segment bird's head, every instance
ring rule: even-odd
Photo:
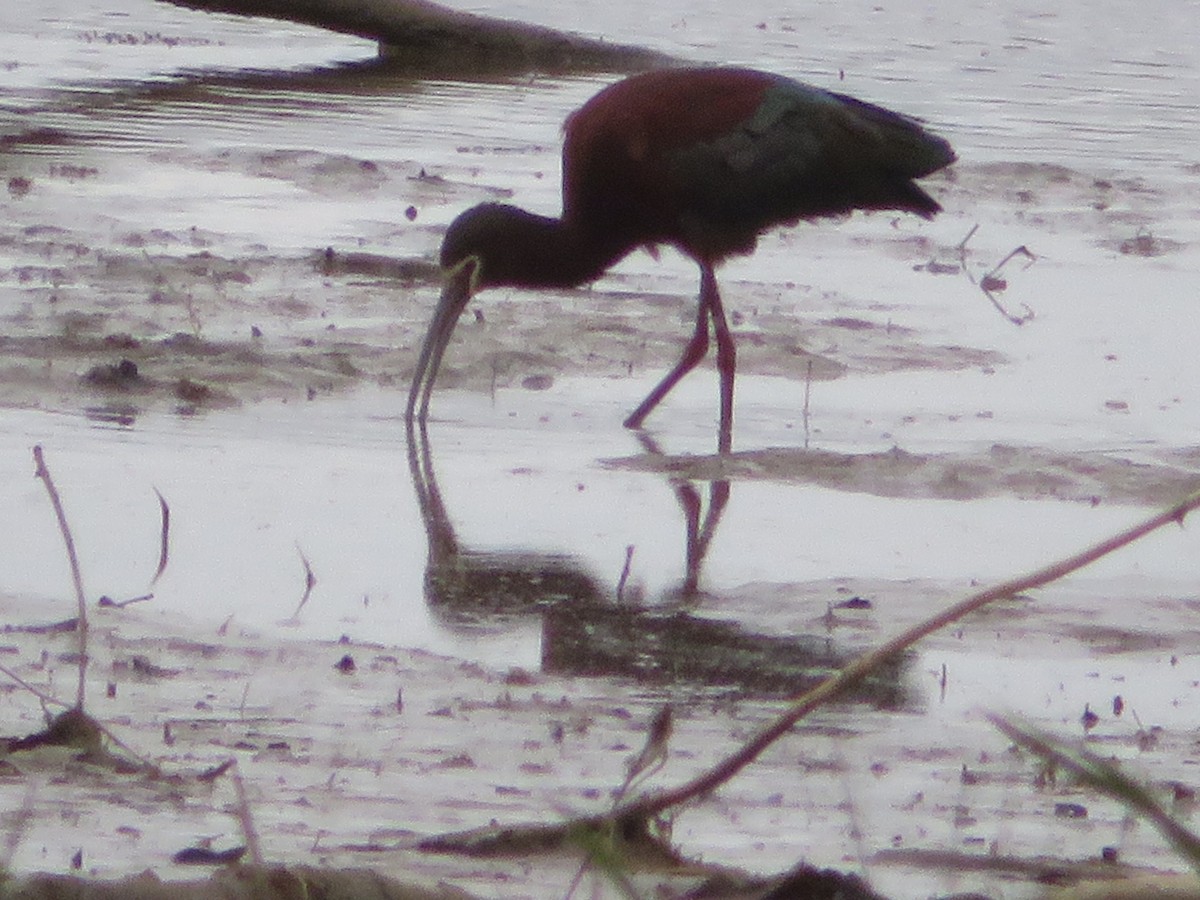
[[[487,276],[503,258],[505,222],[520,216],[521,210],[499,204],[481,204],[462,213],[451,223],[444,236],[440,253],[440,262],[444,279],[441,295],[419,357],[407,405],[407,419],[412,420],[419,407],[418,419],[425,420],[433,384],[443,355],[457,322],[471,297],[482,288],[499,282]]]
[[[469,285],[472,294],[486,287],[503,286],[536,286],[542,283],[542,270],[556,261],[554,255],[547,252],[562,232],[561,223],[557,220],[538,215],[508,204],[482,203],[461,213],[448,227],[441,246],[440,263],[443,270],[452,279],[462,273],[464,264],[471,263]]]
[[[624,244],[610,246],[603,242],[582,242],[578,233],[560,220],[538,215],[507,204],[483,203],[463,212],[449,226],[442,241],[440,261],[445,283],[420,356],[409,397],[407,415],[410,420],[419,407],[418,419],[425,419],[432,387],[444,351],[460,316],[473,295],[484,288],[503,286],[530,288],[573,286],[595,278],[611,261],[627,250]]]

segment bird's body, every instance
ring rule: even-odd
[[[861,209],[895,209],[931,217],[941,206],[913,181],[955,161],[950,146],[911,119],[861,101],[767,73],[743,68],[668,69],[630,77],[601,91],[567,119],[563,152],[563,213],[557,220],[501,204],[482,204],[463,213],[447,230],[440,258],[449,278],[419,361],[407,413],[424,419],[438,364],[459,315],[473,292],[498,285],[525,288],[570,287],[590,282],[638,246],[671,245],[698,262],[702,275],[697,327],[681,361],[624,424],[635,428],[680,378],[704,357],[712,320],[722,381],[721,450],[730,449],[734,350],[716,287],[715,267],[731,255],[753,252],[758,235],[770,227]]]

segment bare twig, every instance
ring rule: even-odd
[[[1014,257],[1023,256],[1029,260],[1027,267],[1038,259],[1024,244],[1013,250],[991,270],[982,276],[979,282],[980,289],[999,312],[1012,323],[1019,326],[1031,321],[1036,315],[1027,304],[1021,303],[1025,313],[1019,315],[1012,313],[999,301],[995,295],[1007,289],[1007,281],[1000,276],[1001,271]]]
[[[804,432],[804,448],[808,450],[810,439],[810,407],[813,367],[813,360],[810,358],[807,362],[806,368],[805,387],[803,404],[802,409],[802,420]]]
[[[110,597],[106,596],[101,596],[97,602],[99,606],[118,609],[122,609],[135,603],[146,602],[154,598],[154,593],[148,593],[120,601],[114,600]]]
[[[293,614],[292,621],[298,620],[301,611],[308,601],[314,588],[318,582],[309,561],[301,548],[297,542],[296,547],[302,562],[305,574],[305,589],[296,609]]]
[[[627,777],[615,794],[616,804],[620,801],[634,784],[645,780],[664,766],[667,760],[668,746],[673,730],[673,713],[671,705],[667,703],[657,712],[651,723],[644,746],[637,756],[629,761],[627,768]]]
[[[616,587],[616,603],[623,604],[625,597],[625,590],[630,573],[632,560],[635,550],[635,546],[631,544],[626,546],[624,563]]]
[[[237,797],[237,812],[246,845],[249,851],[252,863],[258,867],[264,864],[258,833],[254,823],[241,773],[235,764],[230,773]]]
[[[1200,490],[1165,510],[1128,529],[1074,555],[972,595],[939,614],[916,625],[877,648],[858,657],[839,672],[793,700],[790,708],[736,751],[712,768],[680,786],[640,797],[613,811],[613,816],[627,821],[650,818],[672,807],[713,791],[733,777],[808,714],[842,695],[881,666],[925,637],[997,600],[1011,597],[1047,585],[1080,569],[1170,523],[1182,523],[1187,514],[1200,507]]]
[[[87,645],[88,624],[86,598],[82,581],[82,577],[75,546],[60,498],[44,459],[43,451],[41,445],[35,445],[32,450],[36,466],[35,476],[43,481],[55,513],[66,548],[75,589],[78,607],[76,630],[78,641],[79,666],[76,699],[76,708],[82,710],[85,698],[86,670],[88,664]]]
[[[170,509],[168,504],[161,492],[154,488],[160,504],[161,514],[160,549],[160,556],[158,566],[149,584],[152,586],[156,583],[167,567],[169,556]]]
[[[60,706],[69,708],[70,704],[44,692],[26,681],[14,671],[0,663],[0,672],[37,697],[45,704]]]
[[[976,233],[980,226],[976,222],[956,247],[959,253],[960,261],[965,272],[966,269],[966,248],[968,243]]]
[[[1035,318],[1035,313],[1027,304],[1021,303],[1025,313],[1019,315],[1012,313],[997,299],[996,294],[1003,292],[1007,287],[1007,283],[1000,275],[1001,270],[1015,257],[1022,256],[1029,260],[1027,267],[1036,261],[1037,257],[1024,245],[1015,248],[977,282],[971,272],[967,262],[967,244],[980,228],[976,223],[955,248],[958,253],[960,269],[972,284],[977,285],[998,312],[1014,325],[1020,326]]]

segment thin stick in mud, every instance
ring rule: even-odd
[[[155,493],[159,501],[161,514],[160,545],[160,555],[158,565],[150,583],[153,588],[166,569],[169,559],[170,509],[166,499],[158,489],[154,488]]]
[[[76,624],[76,632],[78,640],[78,678],[75,707],[81,711],[84,707],[88,658],[87,647],[88,625],[85,593],[76,548],[61,500],[44,458],[43,448],[39,445],[35,445],[32,451],[35,462],[35,476],[43,481],[56,516],[66,549],[77,599],[78,613]]]

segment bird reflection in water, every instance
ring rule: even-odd
[[[410,471],[428,543],[428,553],[424,581],[425,596],[432,608],[450,624],[473,624],[490,617],[530,613],[549,604],[564,603],[591,605],[607,602],[606,590],[579,560],[565,554],[510,550],[462,549],[437,483],[426,424],[409,420],[407,424],[407,448]]]
[[[699,588],[701,568],[731,494],[728,481],[711,482],[706,511],[696,484],[674,476],[670,482],[684,513],[687,569],[679,586],[651,603],[618,603],[615,585],[608,585],[572,555],[531,550],[479,550],[461,546],[437,483],[426,423],[410,419],[407,424],[408,462],[429,546],[424,583],[427,602],[442,621],[453,627],[472,627],[538,614],[542,622],[542,670],[553,674],[627,677],[650,684],[730,689],[740,695],[785,696],[810,687],[843,665],[848,657],[825,634],[784,636],[753,633],[735,622],[715,620],[695,614],[691,608],[706,597]],[[907,660],[897,659],[892,667],[859,688],[853,698],[887,706],[902,705],[906,696],[900,676]],[[643,435],[643,445],[649,454],[662,455],[653,441]]]

